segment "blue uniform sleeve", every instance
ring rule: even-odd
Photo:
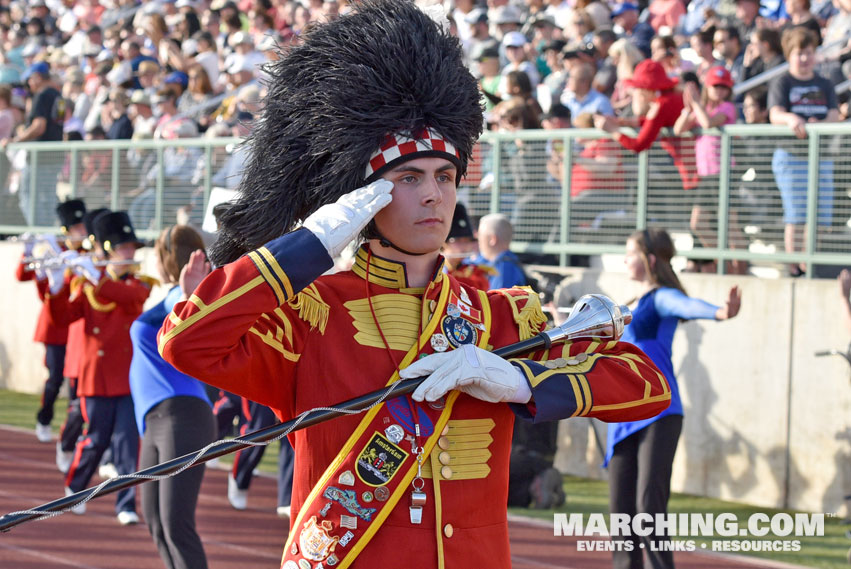
[[[662,288],[657,290],[654,299],[654,305],[656,310],[662,318],[673,317],[685,320],[698,319],[714,319],[717,311],[719,307],[709,303],[700,299],[690,297],[679,290],[674,288]]]

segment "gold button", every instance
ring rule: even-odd
[[[557,368],[561,368],[567,366],[568,364],[567,360],[563,358],[559,358],[554,361]]]
[[[454,533],[454,529],[452,525],[453,524],[446,524],[444,527],[444,534],[446,538],[450,538],[452,537]]]
[[[99,327],[94,327],[92,330],[93,334],[99,334],[100,332],[100,331]]]
[[[439,453],[438,458],[439,462],[444,465],[448,465],[450,462],[451,457],[449,453],[445,451]]]
[[[450,445],[449,440],[446,436],[441,436],[438,440],[438,446],[442,449],[447,451]]]
[[[567,365],[571,366],[575,366],[579,364],[580,363],[579,360],[575,359],[570,359],[568,360],[567,361]]]
[[[429,310],[430,312],[434,312],[436,308],[437,302],[434,300],[430,300],[429,303]]]
[[[453,473],[452,469],[448,466],[443,466],[441,469],[441,475],[443,478],[448,480],[452,478]]]
[[[580,353],[574,356],[574,359],[581,363],[587,360],[588,358],[588,354],[583,352]]]
[[[446,436],[447,435],[449,431],[449,428],[448,423],[443,429],[441,433],[442,436]]]

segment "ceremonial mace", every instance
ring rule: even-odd
[[[87,500],[92,495],[106,495],[144,482],[150,478],[167,476],[187,468],[248,447],[274,440],[289,432],[302,429],[342,415],[362,411],[381,401],[413,392],[427,376],[398,381],[386,387],[330,407],[308,410],[292,420],[249,433],[237,439],[214,443],[202,452],[191,453],[128,475],[109,480],[96,487],[92,487],[42,505],[26,512],[6,514],[0,518],[0,532],[5,532],[25,522],[49,516]],[[568,318],[562,325],[541,333],[531,338],[492,351],[503,358],[516,357],[536,350],[549,348],[555,343],[582,338],[616,340],[621,337],[625,325],[631,321],[632,315],[626,306],[618,305],[604,295],[594,294],[583,296],[575,303]]]

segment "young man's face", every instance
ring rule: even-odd
[[[384,173],[383,178],[394,183],[391,203],[376,214],[374,220],[380,233],[398,247],[413,253],[429,253],[439,251],[444,244],[450,229],[456,202],[456,179],[457,169],[453,163],[443,158],[430,157],[410,160]]]

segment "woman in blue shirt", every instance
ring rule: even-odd
[[[140,468],[146,468],[200,449],[214,440],[215,428],[211,406],[202,383],[178,371],[162,359],[157,349],[157,333],[164,320],[184,294],[183,290],[191,292],[197,284],[181,279],[181,271],[195,250],[204,250],[203,242],[196,231],[187,226],[172,226],[161,233],[155,246],[159,271],[164,282],[173,285],[163,301],[141,315],[131,326],[130,333],[133,345],[133,355],[130,370],[130,384],[138,430],[142,438]],[[146,523],[166,567],[206,569],[207,563],[202,544],[195,528],[195,511],[204,471],[202,464],[189,469],[174,477],[145,484],[141,489],[141,504]]]
[[[683,410],[671,358],[673,335],[680,320],[703,319],[725,320],[736,316],[740,308],[741,294],[737,286],[732,287],[722,308],[688,296],[669,263],[676,251],[667,231],[653,228],[633,233],[627,241],[625,262],[629,278],[642,284],[642,291],[632,312],[632,322],[626,327],[622,340],[634,344],[643,350],[666,376],[671,389],[671,405],[656,417],[640,421],[609,424],[605,463],[609,468],[610,513],[629,514],[631,520],[638,513],[666,514],[673,460],[682,426]],[[615,550],[613,566],[617,569],[643,567],[643,552],[647,552],[654,569],[674,568],[672,552],[656,551],[661,547],[650,547],[648,541],[668,541],[663,535],[655,536],[644,537],[645,549],[640,548],[640,537],[634,535],[613,538],[622,541]]]

